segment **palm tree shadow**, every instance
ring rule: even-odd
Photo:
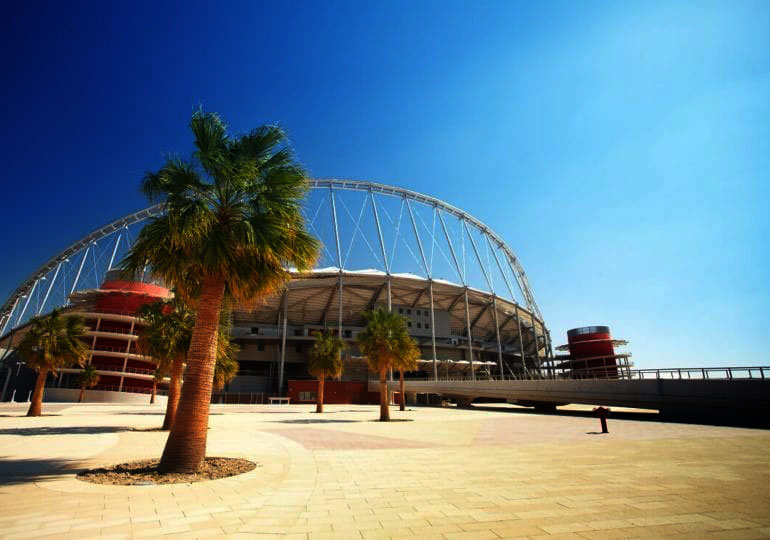
[[[30,427],[8,428],[0,429],[0,435],[38,436],[51,435],[83,435],[121,432],[130,430],[132,428],[121,426],[76,426],[50,427],[41,426],[37,427]]]
[[[284,420],[273,420],[269,422],[276,423],[299,424],[314,424],[337,423],[356,423],[365,421],[363,420],[331,419],[330,419],[288,419]]]
[[[0,415],[0,418],[27,418],[27,417],[26,413],[22,413],[20,414],[4,414]],[[62,416],[61,414],[42,414],[38,417],[55,417]],[[38,418],[36,417],[29,417],[32,418]]]
[[[21,459],[15,458],[0,457],[0,486],[17,485],[41,481],[67,475],[74,475],[85,469],[77,461],[45,458],[40,459],[30,458]]]

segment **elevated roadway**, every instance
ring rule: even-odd
[[[604,380],[599,379],[571,380],[407,380],[405,390],[408,402],[416,402],[416,394],[432,394],[455,400],[460,405],[468,405],[475,400],[503,400],[510,403],[550,410],[559,405],[580,404],[625,407],[657,410],[667,416],[699,419],[735,423],[760,423],[770,425],[770,378],[708,380],[688,379]],[[369,391],[379,391],[379,381],[369,381]],[[388,383],[390,391],[398,391],[398,381]]]

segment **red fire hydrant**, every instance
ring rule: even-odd
[[[607,408],[601,407],[594,408],[592,411],[596,413],[600,420],[602,431],[602,433],[609,433],[607,425],[607,418],[611,410]]]

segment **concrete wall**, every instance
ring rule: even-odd
[[[143,394],[122,392],[91,390],[86,390],[83,399],[83,403],[118,403],[141,404],[149,404],[150,398],[150,394]],[[53,388],[46,388],[44,395],[44,402],[55,402],[76,403],[80,392],[80,389]],[[166,405],[167,396],[156,395],[156,404]]]

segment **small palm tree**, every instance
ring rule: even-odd
[[[219,335],[217,341],[217,351],[213,382],[213,387],[219,391],[236,376],[239,369],[239,365],[237,359],[240,348],[238,345],[230,341],[231,330],[230,317],[231,311],[229,305],[222,309],[220,318]]]
[[[181,297],[195,301],[197,315],[188,356],[188,364],[178,412],[158,467],[163,472],[193,472],[199,469],[205,456],[209,410],[217,350],[218,324],[225,299],[250,302],[276,291],[290,279],[290,266],[304,272],[312,268],[318,253],[318,241],[306,232],[300,205],[307,189],[306,174],[293,159],[282,130],[275,126],[264,126],[241,136],[231,137],[218,115],[197,111],[190,122],[196,149],[191,160],[171,157],[159,171],[147,174],[141,188],[151,201],[166,203],[166,214],[152,219],[143,229],[122,265],[127,274],[138,273],[149,263],[155,275],[174,285]]]
[[[365,330],[358,335],[359,350],[366,356],[369,369],[379,374],[380,388],[380,421],[390,421],[388,391],[386,376],[388,370],[396,366],[404,350],[406,340],[411,340],[407,332],[404,318],[381,307],[376,310],[364,313],[367,323]]]
[[[329,329],[324,331],[315,333],[316,340],[309,353],[308,372],[319,381],[316,404],[316,413],[323,413],[324,383],[326,378],[339,378],[344,370],[344,366],[341,354],[347,345]]]
[[[39,372],[27,416],[40,416],[42,411],[42,403],[45,383],[48,372],[57,375],[57,369],[75,364],[82,366],[88,357],[89,350],[86,344],[79,339],[85,335],[86,328],[81,317],[63,315],[60,310],[55,309],[48,316],[40,318],[33,318],[28,332],[19,343],[17,350],[28,366]]]
[[[166,410],[162,430],[170,429],[175,419],[179,401],[185,358],[190,345],[192,330],[195,320],[195,314],[179,298],[175,297],[169,301],[162,300],[142,305],[136,313],[146,324],[137,342],[137,349],[140,353],[151,357],[157,366],[154,374],[151,404],[155,399],[155,390],[157,385],[170,371],[170,378]]]
[[[405,389],[404,372],[417,370],[418,362],[421,352],[414,340],[410,337],[406,330],[398,333],[398,345],[394,362],[394,366],[399,372],[400,396],[400,410],[405,411]]]
[[[156,399],[157,389],[157,383],[162,382],[165,377],[165,372],[158,366],[153,372],[153,381],[150,402],[150,404],[154,404]]]
[[[78,385],[80,389],[78,403],[81,403],[83,399],[85,390],[94,386],[99,382],[100,378],[95,367],[89,363],[78,376]]]

